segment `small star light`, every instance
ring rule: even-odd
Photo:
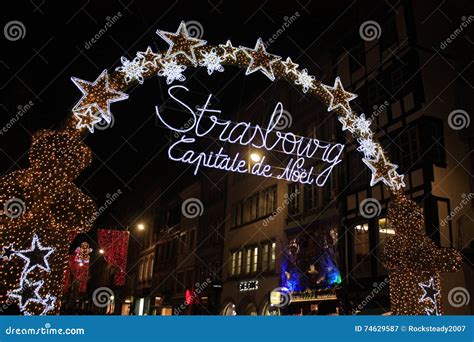
[[[137,57],[141,62],[143,66],[148,67],[154,68],[158,68],[158,64],[160,59],[161,59],[162,55],[158,53],[154,53],[151,48],[152,47],[148,46],[145,52],[137,52]]]
[[[38,236],[34,233],[31,247],[27,250],[17,251],[16,255],[20,257],[25,260],[25,264],[24,269],[22,273],[23,278],[32,270],[37,267],[42,269],[49,273],[51,270],[47,259],[55,250],[55,248],[49,247],[43,247],[39,240]]]
[[[225,59],[230,57],[233,61],[237,61],[237,57],[236,53],[241,49],[233,47],[231,41],[229,40],[227,40],[226,44],[219,44],[219,46],[223,51],[222,58]]]
[[[190,37],[187,30],[186,25],[184,21],[182,21],[179,26],[178,30],[174,33],[169,32],[161,30],[157,30],[156,33],[168,43],[169,47],[165,57],[171,58],[179,56],[177,55],[182,55],[195,65],[196,63],[195,48],[205,45],[207,42],[204,40],[199,39]]]
[[[174,59],[167,61],[163,61],[163,67],[158,73],[159,76],[163,76],[167,78],[166,79],[167,84],[171,84],[173,81],[178,80],[182,82],[186,79],[184,75],[182,73],[186,68],[185,66],[181,65],[178,64],[175,59]]]
[[[74,83],[81,91],[84,95],[82,97],[72,110],[77,111],[94,106],[98,109],[104,119],[110,124],[111,119],[110,104],[114,102],[123,100],[128,98],[128,95],[110,88],[107,70],[104,70],[100,75],[93,83],[73,77],[71,79]]]
[[[13,247],[13,245],[11,242],[10,244],[2,247],[2,251],[0,255],[0,258],[4,260],[10,261],[12,257],[16,254],[16,252]]]
[[[367,138],[361,138],[357,140],[359,144],[359,146],[357,149],[358,151],[363,153],[366,159],[374,156],[377,152],[378,146],[371,138],[365,139]]]
[[[26,307],[30,302],[34,302],[38,303],[43,304],[42,298],[39,294],[39,290],[43,285],[44,281],[31,282],[25,279],[21,284],[20,282],[20,287],[13,290],[8,294],[9,297],[14,298],[18,300],[19,307],[21,311],[24,311]]]
[[[436,288],[433,277],[431,277],[427,284],[420,282],[419,285],[423,291],[423,292],[422,296],[419,301],[424,302],[425,300],[429,300],[436,307],[437,305],[436,297],[440,295],[440,290]]]
[[[202,56],[203,56],[201,60],[199,61],[199,65],[207,67],[207,71],[210,76],[214,71],[224,72],[224,67],[220,64],[223,62],[224,58],[217,55],[216,51],[217,50],[213,48],[210,52],[201,52]]]
[[[313,81],[314,83],[315,77],[307,74],[307,69],[302,70],[304,71],[298,73],[297,75],[297,79],[295,80],[295,84],[300,85],[303,87],[303,92],[306,93],[310,88],[314,88]]]
[[[346,92],[343,87],[340,78],[336,77],[334,86],[332,87],[326,85],[322,85],[325,90],[327,91],[330,96],[330,104],[328,108],[328,112],[329,111],[333,110],[339,107],[343,109],[347,113],[351,113],[351,109],[349,103],[349,102],[357,97],[357,95],[349,92]]]
[[[57,298],[55,296],[51,296],[49,293],[44,300],[43,299],[42,303],[44,306],[44,308],[40,315],[45,315],[50,311],[54,309]]]
[[[403,187],[405,187],[404,179],[404,175],[401,175],[396,172],[394,170],[390,172],[391,182],[392,180],[392,186],[394,189],[399,190]]]
[[[381,148],[379,148],[377,153],[374,159],[362,158],[362,160],[369,168],[372,172],[372,176],[370,184],[372,187],[380,181],[383,181],[383,183],[390,187],[393,187],[392,179],[393,175],[392,172],[399,166],[389,163],[386,159]]]
[[[355,132],[355,128],[354,125],[357,119],[355,115],[351,114],[347,114],[346,116],[339,116],[338,119],[341,123],[343,125],[342,129],[343,131],[348,130],[350,131],[348,132],[354,133]]]
[[[124,74],[124,79],[127,84],[134,80],[137,80],[139,84],[143,84],[144,80],[143,73],[147,72],[148,68],[144,66],[141,62],[141,60],[137,57],[130,61],[126,57],[121,57],[122,66],[116,68],[116,70]]]
[[[250,62],[248,66],[246,72],[246,76],[259,70],[264,74],[271,80],[273,81],[275,78],[272,66],[272,64],[281,59],[281,57],[271,54],[267,53],[263,42],[261,38],[257,40],[254,50],[246,47],[241,47],[250,59]]]
[[[73,115],[78,119],[76,126],[77,129],[81,129],[85,127],[87,127],[90,132],[94,134],[94,129],[96,124],[102,121],[102,119],[100,115],[100,113],[96,108],[95,106],[91,106],[89,107],[79,111],[73,111]]]
[[[357,116],[355,123],[354,123],[356,131],[360,131],[358,133],[363,136],[372,135],[371,128],[370,130],[371,121],[370,119],[366,119],[365,116],[365,114],[361,114],[358,118]]]
[[[298,69],[299,64],[293,63],[290,57],[287,57],[286,61],[282,62],[282,63],[285,67],[285,71],[287,74],[292,73],[296,75],[298,75],[297,67]]]

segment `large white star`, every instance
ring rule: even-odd
[[[184,21],[182,21],[179,26],[178,30],[174,33],[161,30],[157,30],[156,33],[168,43],[169,47],[165,57],[172,58],[181,55],[185,56],[187,59],[195,65],[197,62],[195,54],[195,48],[205,45],[207,41],[191,37],[189,35]]]
[[[70,78],[83,94],[83,95],[73,109],[73,111],[79,111],[94,106],[98,109],[104,119],[109,123],[111,122],[110,104],[114,102],[120,101],[128,98],[128,95],[122,92],[117,91],[111,88],[109,84],[109,80],[107,70],[104,70],[94,82],[90,82],[74,77]]]
[[[37,267],[47,272],[51,271],[47,258],[56,250],[52,247],[43,247],[39,240],[38,235],[34,234],[32,242],[30,249],[19,251],[16,252],[16,255],[25,260],[24,268],[22,274],[22,281],[28,273]]]
[[[340,107],[347,113],[351,113],[351,109],[349,103],[349,102],[357,97],[357,95],[349,92],[345,91],[342,85],[342,83],[339,77],[336,77],[335,82],[333,87],[323,84],[322,86],[330,96],[330,103],[327,110],[330,111],[336,109]]]
[[[247,55],[250,59],[250,62],[246,71],[246,76],[259,70],[264,74],[271,80],[273,81],[275,78],[272,66],[272,64],[276,62],[282,57],[267,53],[263,42],[260,37],[257,41],[254,49],[244,47],[240,47]]]
[[[14,298],[18,300],[20,311],[24,311],[26,307],[30,302],[34,302],[38,303],[43,304],[43,300],[39,294],[39,291],[42,286],[44,282],[43,281],[31,282],[28,280],[26,280],[22,283],[20,283],[20,287],[9,292],[8,296]]]

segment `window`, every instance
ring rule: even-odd
[[[258,247],[254,247],[253,252],[253,256],[252,271],[253,273],[257,272],[258,266]]]
[[[236,273],[236,264],[237,252],[233,252],[235,253],[232,253],[231,258],[231,276],[234,276]]]
[[[391,80],[392,92],[397,93],[399,93],[401,90],[407,83],[410,77],[409,71],[406,65],[402,65],[398,67],[398,68],[391,72]]]
[[[395,235],[395,233],[394,229],[390,227],[389,223],[387,218],[382,218],[378,220],[379,243],[379,247],[381,250],[385,242],[385,240],[391,236]]]
[[[300,199],[299,184],[297,183],[293,183],[288,185],[288,195],[291,200],[290,200],[288,208],[289,214],[292,215],[300,213]]]
[[[176,292],[180,292],[184,290],[184,284],[185,282],[184,277],[185,275],[183,271],[181,271],[177,273],[176,280]]]
[[[153,269],[154,259],[152,258],[150,258],[148,264],[148,278],[150,281],[153,277]]]
[[[379,40],[380,50],[382,51],[388,48],[394,44],[398,44],[398,36],[397,31],[396,20],[394,15],[391,15],[384,23],[381,30],[382,34],[380,36]]]
[[[246,273],[248,274],[250,273],[251,267],[252,249],[250,248],[249,247],[246,251],[246,265],[245,263]]]
[[[258,218],[259,216],[259,193],[252,195],[246,202],[246,217],[248,221],[252,221]]]
[[[370,249],[369,242],[369,226],[367,222],[363,224],[359,224],[354,227],[354,232],[353,236],[354,240],[354,248],[355,256],[354,260],[355,264],[354,267],[359,275],[367,275],[370,271],[370,262],[369,253]]]
[[[243,202],[241,201],[239,201],[232,206],[232,223],[233,227],[235,227],[241,225],[243,222]]]
[[[367,98],[368,104],[370,107],[377,106],[381,105],[384,101],[384,97],[383,90],[379,84],[375,80],[371,82],[370,82],[367,87]]]
[[[363,43],[360,43],[352,49],[350,55],[350,68],[351,72],[354,72],[361,68],[365,67],[365,48]]]
[[[277,190],[276,186],[274,186],[269,188],[264,191],[264,215],[269,215],[275,212],[277,206],[276,201],[277,203],[277,194],[276,190]]]
[[[194,229],[189,232],[189,250],[190,252],[194,251],[195,245],[195,241],[196,229],[195,231]]]
[[[274,242],[273,241],[271,245],[270,262],[269,269],[273,271],[275,269],[276,251],[276,243]]]
[[[275,269],[276,247],[276,243],[271,241],[263,243],[262,246],[262,271],[272,271]]]
[[[311,184],[309,185],[305,185],[304,188],[304,205],[305,211],[309,211],[318,207],[317,198],[317,193],[319,189],[315,184]]]
[[[242,251],[238,251],[237,254],[236,271],[236,275],[240,275],[242,270]]]
[[[393,144],[391,149],[395,160],[399,164],[400,168],[406,171],[410,169],[418,161],[419,155],[421,155],[418,143],[419,139],[418,138],[417,126],[413,126],[405,129],[396,139],[396,144]]]

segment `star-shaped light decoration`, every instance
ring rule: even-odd
[[[195,53],[195,49],[208,43],[204,40],[199,39],[190,37],[187,30],[186,25],[184,21],[182,21],[179,26],[178,30],[174,33],[161,30],[157,30],[156,33],[166,41],[170,45],[166,54],[166,58],[172,58],[181,55],[187,58],[193,65],[197,64]]]
[[[9,292],[8,296],[12,298],[16,298],[18,301],[18,305],[21,311],[24,311],[26,307],[30,302],[34,302],[42,304],[44,302],[39,294],[40,289],[43,285],[44,281],[31,282],[25,279],[20,285],[19,287]]]
[[[43,247],[39,240],[38,236],[34,233],[30,249],[19,251],[15,254],[25,260],[24,269],[22,273],[22,278],[26,277],[28,273],[37,267],[47,272],[51,272],[50,267],[47,259],[56,249],[52,247]]]
[[[12,243],[9,243],[11,244],[2,247],[2,251],[0,255],[0,257],[1,259],[10,261],[13,256],[17,253],[14,249]]]
[[[230,57],[233,61],[236,61],[237,59],[237,52],[241,49],[232,46],[232,44],[230,40],[227,40],[226,44],[219,44],[219,46],[223,51],[222,58],[226,59],[226,58]]]
[[[282,58],[272,54],[267,53],[263,42],[261,38],[257,40],[254,50],[246,47],[241,47],[250,59],[250,62],[248,66],[246,72],[246,76],[259,70],[271,80],[273,81],[275,78],[272,66],[272,64],[276,62]]]
[[[298,72],[297,69],[299,65],[293,62],[292,61],[290,57],[287,57],[286,61],[282,62],[281,62],[285,67],[285,71],[287,74],[292,73],[296,75],[297,75]]]
[[[84,95],[82,97],[72,110],[75,111],[79,111],[90,107],[95,106],[105,120],[110,123],[111,119],[110,104],[119,101],[129,98],[127,94],[112,89],[109,85],[109,80],[107,70],[104,70],[96,80],[92,83],[78,78],[72,77],[71,79],[74,83],[81,91]]]
[[[342,108],[347,114],[351,113],[351,109],[349,103],[349,102],[357,97],[357,95],[349,92],[346,92],[343,87],[340,78],[336,76],[335,82],[333,87],[326,85],[322,85],[325,90],[327,91],[330,96],[330,103],[328,107],[328,111],[335,110],[333,109]]]
[[[153,52],[152,48],[149,45],[146,50],[147,51],[141,52],[137,52],[137,58],[142,61],[141,62],[143,66],[148,67],[155,68],[155,69],[159,67],[158,63],[162,56],[161,54]]]
[[[355,123],[357,119],[358,118],[354,115],[352,114],[348,114],[345,116],[339,116],[338,119],[341,123],[343,125],[342,129],[343,131],[348,130],[350,131],[348,132],[354,133],[355,131]]]
[[[40,315],[45,315],[50,311],[54,309],[57,298],[57,297],[48,294],[44,300],[43,299],[42,303],[44,306],[44,308]]]
[[[75,128],[80,129],[87,127],[90,132],[94,134],[94,129],[96,124],[102,121],[102,117],[101,117],[100,113],[95,106],[90,106],[90,107],[77,111],[73,111],[73,115],[77,118],[78,121]]]
[[[379,148],[377,153],[374,159],[366,158],[362,158],[362,160],[369,168],[372,172],[372,176],[370,184],[372,187],[380,181],[383,181],[383,183],[390,187],[393,187],[392,179],[393,175],[392,172],[394,172],[398,166],[388,162],[381,148]]]
[[[390,174],[391,179],[393,188],[396,190],[399,190],[403,187],[405,187],[404,179],[404,175],[399,174],[395,171],[392,171]]]
[[[419,285],[423,291],[423,293],[419,301],[420,302],[424,302],[425,300],[429,300],[436,308],[437,306],[437,302],[436,298],[440,293],[440,289],[437,289],[433,277],[431,277],[427,284],[420,282]]]

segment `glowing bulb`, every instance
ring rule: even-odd
[[[99,249],[99,252],[100,254],[104,254],[104,250],[103,249]]]
[[[255,153],[251,153],[250,155],[250,159],[254,162],[259,162],[261,160],[261,156],[257,153],[253,152]]]
[[[137,227],[139,230],[144,230],[145,228],[144,224],[138,224]]]

